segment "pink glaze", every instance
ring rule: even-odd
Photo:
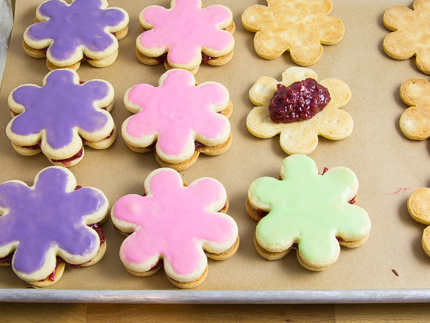
[[[114,207],[113,218],[134,224],[136,232],[128,237],[121,246],[121,255],[124,262],[138,264],[146,262],[152,257],[158,255],[164,258],[164,262],[170,263],[174,271],[182,275],[190,274],[198,268],[200,262],[206,260],[198,241],[209,241],[220,243],[229,241],[235,233],[235,228],[231,221],[207,210],[209,205],[218,201],[225,196],[224,187],[217,181],[210,178],[201,179],[197,184],[184,187],[179,173],[170,169],[163,169],[154,175],[150,180],[151,191],[147,196],[127,195],[118,200]],[[150,265],[157,263],[158,259]]]
[[[140,138],[145,135],[158,134],[158,146],[165,154],[178,156],[182,154],[188,142],[195,139],[193,132],[197,133],[207,138],[214,139],[218,138],[229,125],[229,121],[210,109],[211,105],[222,106],[228,99],[228,95],[218,84],[214,83],[199,86],[195,86],[195,79],[190,72],[183,70],[170,70],[162,85],[158,87],[154,87],[148,84],[139,84],[133,87],[129,93],[128,98],[132,103],[142,107],[141,111],[130,118],[126,130],[129,135],[136,138]]]
[[[153,29],[144,32],[139,38],[140,43],[146,48],[150,49],[155,48],[165,48],[165,52],[169,50],[168,58],[170,62],[178,64],[188,64],[195,59],[197,55],[201,56],[202,47],[212,48],[218,51],[222,51],[226,49],[233,39],[231,34],[216,27],[231,18],[231,13],[222,6],[211,6],[202,10],[200,0],[176,0],[176,5],[169,10],[162,7],[154,6],[149,7],[144,11],[143,16],[145,21],[153,25]]]

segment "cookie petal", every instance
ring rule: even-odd
[[[276,135],[281,132],[282,126],[273,122],[270,118],[269,110],[265,107],[255,107],[248,115],[246,121],[247,128],[251,134],[259,138],[270,138]]]
[[[419,188],[414,191],[410,196],[407,202],[408,211],[413,218],[417,221],[424,224],[430,225],[430,188]]]
[[[326,17],[325,21],[323,22],[321,27],[322,31],[322,36],[320,40],[322,44],[327,45],[333,45],[341,41],[343,37],[345,30],[343,23],[338,18],[332,17]]]
[[[353,127],[353,120],[351,116],[346,112],[342,110],[334,109],[326,109],[315,117],[318,122],[318,134],[328,139],[333,140],[338,140],[343,139],[347,137],[352,133]]]
[[[402,60],[407,59],[411,57],[415,54],[415,45],[414,41],[410,39],[408,33],[402,30],[400,30],[395,32],[388,34],[385,38],[383,42],[383,47],[386,54],[391,57],[395,59]]]
[[[267,59],[275,59],[281,56],[288,48],[288,44],[280,38],[275,36],[274,32],[270,31],[262,30],[257,32],[254,38],[254,48],[257,54],[261,57]],[[281,40],[281,42],[278,41]]]
[[[315,122],[307,122],[312,120],[303,121],[287,124],[285,124],[280,136],[280,143],[281,147],[286,153],[290,155],[297,154],[308,154],[315,150],[318,143],[318,134],[317,129],[315,126]]]
[[[399,122],[401,131],[407,138],[415,140],[424,140],[430,137],[430,106],[414,106],[407,109],[402,115]]]
[[[249,97],[252,103],[258,106],[263,105],[271,100],[273,96],[273,94],[276,90],[277,86],[277,81],[270,77],[264,76],[259,78],[259,79],[251,88],[249,92]]]
[[[317,80],[318,78],[316,73],[312,70],[308,68],[298,67],[290,67],[283,72],[282,77],[282,81],[281,83],[286,86],[288,86],[293,83],[299,81],[303,80],[307,78],[311,78]]]
[[[411,106],[421,105],[427,105],[428,99],[430,96],[430,82],[423,79],[412,78],[405,81],[402,85],[400,89],[400,96],[403,102]]]
[[[291,57],[294,62],[299,65],[304,66],[308,66],[313,64],[317,62],[320,58],[323,52],[323,48],[319,40],[315,41],[307,42],[298,46],[291,46],[290,51]]]
[[[271,15],[268,11],[266,6],[260,5],[254,5],[252,6],[247,8],[242,15],[242,23],[245,28],[250,31],[255,32],[261,30],[262,27],[267,19],[268,15]]]

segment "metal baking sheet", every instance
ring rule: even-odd
[[[252,241],[256,223],[247,217],[244,206],[247,189],[252,180],[262,176],[277,177],[281,162],[286,156],[279,146],[279,138],[264,140],[255,138],[246,130],[245,118],[253,106],[248,97],[248,90],[260,76],[269,76],[279,80],[283,71],[294,64],[287,54],[273,61],[263,60],[254,53],[252,40],[255,35],[243,29],[240,19],[241,13],[252,4],[267,4],[262,0],[237,2],[202,0],[205,6],[222,3],[232,9],[236,26],[234,59],[226,65],[218,68],[202,66],[195,79],[200,82],[212,80],[222,83],[229,89],[234,107],[232,119],[233,145],[229,152],[217,157],[200,156],[195,165],[181,173],[188,183],[202,176],[216,177],[226,186],[231,206],[228,213],[238,222],[241,244],[237,254],[225,262],[210,261],[210,272],[205,283],[195,290],[174,290],[162,272],[144,280],[127,274],[119,260],[118,250],[123,238],[112,227],[110,221],[104,225],[110,248],[101,263],[81,270],[68,270],[60,281],[47,289],[29,289],[7,268],[0,269],[0,301],[10,302],[201,303],[306,303],[425,302],[430,301],[430,259],[423,252],[420,242],[423,226],[411,219],[407,212],[406,201],[413,189],[430,185],[428,142],[411,141],[403,137],[398,127],[398,119],[406,107],[398,97],[399,86],[409,77],[429,78],[417,69],[413,60],[397,61],[387,58],[382,49],[382,40],[389,32],[382,24],[383,11],[395,5],[412,6],[412,1],[351,1],[334,0],[331,15],[341,19],[346,29],[344,39],[334,46],[325,46],[321,61],[309,67],[318,73],[319,79],[338,78],[351,86],[352,99],[345,108],[355,121],[353,135],[336,143],[321,138],[316,151],[310,154],[321,170],[325,167],[346,166],[355,172],[360,182],[358,205],[366,209],[371,217],[372,229],[368,242],[360,248],[352,250],[343,248],[337,263],[322,273],[309,272],[298,264],[293,252],[277,262],[267,262],[256,254]],[[112,203],[122,195],[140,192],[143,180],[158,165],[152,156],[135,154],[126,148],[121,137],[113,146],[105,151],[86,150],[86,155],[81,163],[71,168],[80,183],[102,189]],[[151,3],[169,7],[169,0],[130,2],[111,0],[109,4],[124,7],[130,14],[130,33],[120,44],[120,52],[117,62],[111,67],[99,69],[84,65],[77,71],[82,79],[103,78],[112,83],[116,90],[113,114],[117,127],[129,115],[121,101],[126,89],[140,82],[156,84],[165,67],[147,67],[138,62],[134,53],[134,42],[140,31],[137,19],[138,12]],[[44,61],[27,57],[21,46],[23,29],[32,23],[39,0],[24,1],[17,0],[16,17],[0,95],[0,127],[4,127],[10,119],[6,103],[7,94],[15,87],[24,83],[40,84],[47,71]],[[31,184],[36,173],[49,164],[43,155],[27,158],[15,153],[4,133],[1,137],[0,182],[11,179],[19,179]]]

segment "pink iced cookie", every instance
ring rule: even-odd
[[[124,98],[125,105],[130,112],[137,113],[124,121],[122,128],[122,135],[127,145],[134,151],[143,153],[155,149],[157,161],[164,167],[171,167],[177,170],[182,170],[192,165],[196,160],[200,152],[210,155],[218,155],[229,149],[231,142],[231,131],[228,119],[232,112],[232,107],[227,89],[221,84],[214,82],[206,82],[197,86],[193,74],[184,70],[174,69],[168,71],[161,76],[158,87],[154,87],[148,84],[138,84],[127,91]]]
[[[144,31],[136,40],[136,53],[139,60],[146,65],[154,65],[164,63],[167,69],[172,68],[180,68],[188,70],[195,74],[200,66],[202,60],[207,63],[216,66],[225,64],[232,58],[234,43],[233,33],[235,28],[231,10],[225,6],[217,5],[202,8],[201,0],[172,0],[170,10],[159,6],[149,6],[140,13],[139,18],[141,26]]]
[[[239,244],[238,229],[234,220],[226,214],[228,203],[226,192],[222,184],[211,178],[200,178],[186,187],[179,173],[169,168],[162,168],[154,171],[148,176],[144,183],[145,195],[127,195],[119,199],[112,208],[111,214],[114,225],[123,233],[127,234],[132,233],[123,242],[120,249],[120,257],[124,265],[129,272],[138,276],[147,276],[153,274],[163,265],[169,280],[176,286],[182,288],[194,288],[203,282],[207,274],[207,257],[219,260],[228,258],[236,252]]]

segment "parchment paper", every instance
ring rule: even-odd
[[[396,61],[386,56],[382,48],[382,41],[389,32],[382,24],[382,16],[385,10],[395,5],[413,6],[411,0],[383,1],[334,0],[331,15],[342,20],[346,30],[342,42],[332,46],[325,46],[321,60],[311,67],[321,79],[336,78],[348,84],[352,92],[352,99],[344,109],[354,118],[354,129],[351,136],[341,141],[332,141],[321,138],[316,150],[311,155],[321,171],[325,167],[344,166],[354,170],[360,182],[357,205],[367,210],[373,223],[369,240],[357,249],[342,248],[338,261],[324,272],[313,272],[305,269],[298,263],[294,250],[281,260],[269,261],[258,255],[252,242],[256,224],[245,212],[245,203],[248,187],[253,180],[262,176],[278,177],[281,164],[286,155],[279,146],[279,137],[264,140],[253,137],[246,129],[245,120],[253,105],[248,98],[248,91],[261,75],[280,79],[283,71],[294,64],[287,53],[272,62],[258,57],[253,48],[254,33],[246,31],[241,24],[241,15],[246,8],[256,3],[267,4],[262,0],[248,1],[204,0],[203,5],[226,4],[233,12],[236,25],[234,58],[222,67],[202,66],[196,76],[197,82],[212,81],[220,82],[228,88],[235,109],[231,118],[233,144],[229,151],[217,157],[200,156],[194,165],[181,173],[187,183],[204,176],[214,177],[225,185],[230,202],[229,213],[238,223],[241,243],[236,255],[225,261],[209,261],[208,279],[197,289],[208,290],[297,289],[301,290],[330,289],[383,289],[430,288],[430,259],[421,248],[421,235],[425,226],[416,222],[407,214],[406,201],[413,189],[430,185],[430,155],[427,141],[418,142],[406,139],[399,130],[398,120],[407,106],[399,99],[399,88],[404,81],[411,77],[429,78],[416,68],[414,60]],[[15,87],[27,83],[41,85],[47,70],[44,59],[35,59],[27,56],[22,47],[22,35],[26,27],[33,23],[38,0],[19,0],[16,4],[15,21],[0,96],[0,182],[17,178],[32,186],[34,177],[39,171],[51,165],[43,154],[32,157],[24,157],[15,152],[4,131],[11,118],[7,102],[8,95]],[[83,161],[70,169],[75,175],[79,185],[97,187],[105,193],[112,204],[122,196],[131,193],[143,194],[143,181],[150,172],[159,167],[152,153],[138,154],[131,151],[120,136],[110,149],[97,151],[87,147]],[[78,72],[82,80],[101,78],[113,83],[115,91],[115,107],[112,114],[118,129],[130,114],[124,107],[123,97],[126,90],[139,83],[157,85],[159,77],[165,70],[163,66],[144,66],[135,57],[135,41],[140,32],[138,13],[150,3],[170,7],[169,0],[137,1],[110,0],[110,6],[122,6],[130,15],[129,34],[120,44],[118,60],[108,68],[96,68],[84,63]],[[162,269],[152,277],[135,277],[125,270],[118,256],[119,248],[124,236],[115,231],[110,218],[103,226],[107,238],[108,250],[103,260],[95,266],[77,269],[67,268],[61,280],[49,288],[60,289],[176,289],[168,281]],[[10,267],[0,267],[0,288],[26,288],[26,283],[17,278]]]

